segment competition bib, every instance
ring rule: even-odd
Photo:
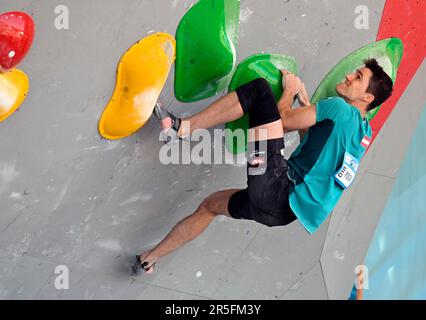
[[[359,165],[359,160],[355,158],[352,154],[346,152],[345,155],[343,164],[340,170],[336,173],[334,178],[337,183],[345,189],[349,188],[355,178]]]

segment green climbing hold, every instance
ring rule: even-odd
[[[268,81],[274,94],[276,101],[278,101],[281,97],[283,92],[282,85],[282,76],[281,69],[286,69],[293,73],[297,74],[298,70],[296,62],[294,58],[287,56],[275,54],[258,54],[248,58],[239,64],[231,82],[229,89],[229,92],[235,91],[238,87],[258,78],[263,78]],[[227,149],[234,154],[245,152],[247,148],[248,115],[246,115],[241,118],[232,122],[226,124],[226,128],[232,130],[232,135],[228,129],[226,132],[226,141]],[[234,139],[233,136],[236,129],[243,129],[245,135],[245,139]],[[234,135],[238,138],[238,133]]]
[[[376,58],[380,65],[395,83],[398,68],[403,54],[403,44],[401,40],[397,38],[390,38],[367,45],[361,48],[349,55],[336,65],[320,84],[311,100],[313,104],[323,99],[334,96],[338,96],[335,90],[336,85],[344,79],[346,75],[352,72],[363,65],[363,61],[368,58]],[[379,107],[370,111],[367,115],[367,119],[371,121],[381,108]]]
[[[236,50],[238,35],[238,28],[240,8],[240,0],[199,0],[181,20],[176,33],[177,51],[175,73],[175,96],[182,102],[192,102],[202,100],[213,96],[227,89],[236,63]]]

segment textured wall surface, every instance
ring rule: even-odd
[[[116,66],[121,56],[132,43],[153,32],[174,33],[181,18],[195,1],[183,0],[90,0],[31,0],[1,1],[0,12],[22,10],[32,15],[37,27],[35,40],[29,55],[19,67],[28,74],[31,82],[30,92],[22,108],[0,126],[0,298],[17,299],[69,298],[74,299],[230,299],[314,299],[346,299],[352,285],[354,264],[362,261],[382,209],[393,184],[394,175],[380,175],[365,170],[352,192],[347,193],[331,219],[310,237],[297,222],[287,227],[269,229],[252,222],[218,218],[200,238],[161,260],[154,275],[133,279],[128,273],[135,254],[152,247],[181,219],[196,209],[204,197],[217,190],[245,187],[245,168],[241,166],[209,165],[184,165],[164,166],[159,162],[158,153],[162,145],[158,140],[160,129],[153,119],[133,137],[113,142],[101,139],[97,131],[97,122],[114,89]],[[355,29],[355,8],[359,3],[354,0],[267,1],[241,0],[240,35],[237,61],[259,52],[287,54],[297,59],[303,80],[311,93],[332,67],[343,57],[362,46],[375,40],[385,0],[369,3],[369,30]],[[160,98],[178,115],[188,115],[201,110],[215,99],[182,105],[173,98],[173,72]],[[65,264],[71,271],[69,291],[60,291],[54,288],[55,268]],[[70,30],[57,30],[54,23],[58,4],[69,7]],[[364,233],[354,230],[362,217],[354,213],[368,212],[368,207],[375,212]],[[362,206],[354,206],[352,197],[370,197],[378,184],[382,189],[381,193]],[[297,145],[295,134],[287,136],[287,156]],[[374,166],[375,149],[387,151],[376,143],[371,150],[369,164]],[[386,130],[379,139],[386,141]],[[393,145],[383,142],[389,151]],[[398,170],[398,162],[389,170]],[[401,160],[405,151],[400,145]]]

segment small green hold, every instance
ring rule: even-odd
[[[275,97],[276,102],[280,99],[283,92],[282,83],[282,76],[281,69],[286,69],[293,73],[297,74],[298,70],[296,62],[294,58],[288,56],[276,54],[257,54],[246,59],[239,64],[229,87],[229,92],[235,91],[239,87],[249,82],[258,78],[263,78],[267,80],[270,85]],[[225,142],[228,150],[235,154],[244,153],[247,149],[247,132],[249,125],[249,119],[247,114],[241,118],[232,122],[226,124],[226,129],[231,129],[226,131]],[[233,136],[239,128],[244,130],[244,140],[236,138],[234,140]]]

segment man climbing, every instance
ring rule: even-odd
[[[155,114],[160,120],[164,130],[172,131],[180,138],[189,136],[197,129],[214,127],[220,124],[233,121],[249,113],[249,124],[248,149],[256,151],[248,156],[247,164],[248,186],[245,190],[225,190],[214,193],[205,199],[194,213],[178,223],[168,235],[153,249],[138,256],[132,271],[136,274],[141,272],[152,273],[157,259],[175,250],[200,235],[218,215],[224,215],[232,218],[252,220],[270,227],[287,225],[297,219],[310,234],[314,233],[335,207],[344,189],[348,187],[354,179],[358,165],[368,146],[372,136],[371,127],[365,117],[368,112],[382,104],[392,95],[393,82],[374,59],[368,59],[363,67],[346,76],[344,81],[336,86],[338,96],[323,100],[311,106],[305,87],[298,77],[282,69],[285,86],[282,97],[277,104],[267,81],[263,79],[257,79],[240,87],[217,101],[201,112],[186,119],[179,119],[160,106],[156,105]],[[288,161],[283,158],[284,140],[284,132],[299,130],[301,137],[301,142]],[[259,158],[252,156],[260,154],[259,145],[266,141],[266,172],[252,175],[250,170],[259,166]],[[293,101],[297,95],[303,107],[292,110]],[[261,129],[267,131],[267,139],[260,138]],[[181,126],[182,121],[188,121],[191,126]]]

